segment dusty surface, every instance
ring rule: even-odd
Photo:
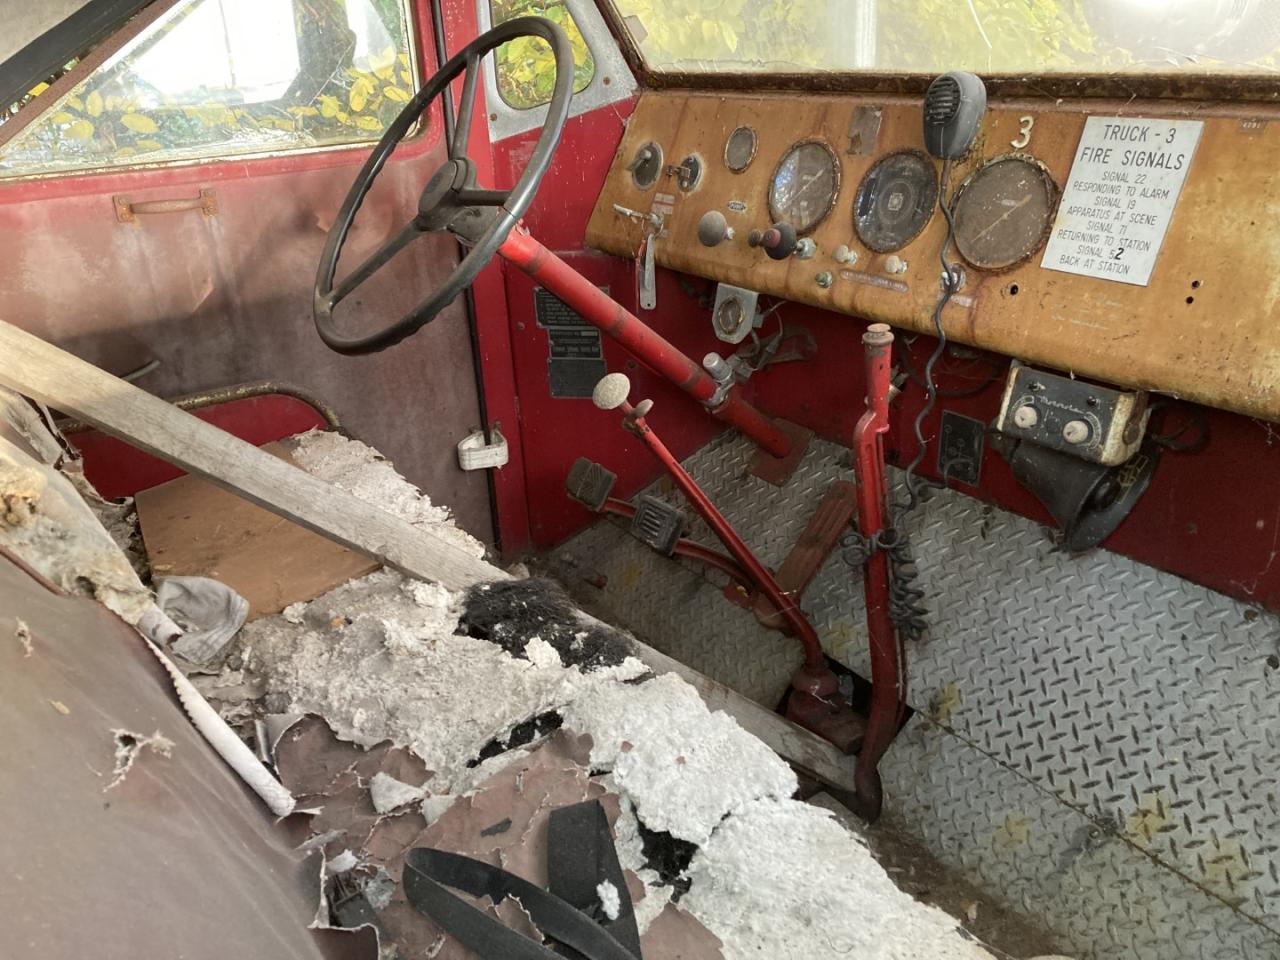
[[[391,743],[422,766],[409,772],[359,768],[355,760],[333,777],[317,800],[323,811],[310,826],[341,864],[371,876],[398,880],[405,849],[426,842],[482,854],[535,882],[546,879],[536,840],[542,808],[603,795],[614,799],[614,833],[643,936],[654,928],[707,952],[712,941],[725,958],[833,956],[849,949],[866,958],[976,958],[990,955],[958,931],[956,921],[899,890],[860,840],[824,811],[792,799],[798,782],[788,766],[726,714],[709,712],[694,690],[674,675],[653,679],[636,659],[573,664],[573,637],[564,624],[544,623],[539,634],[484,639],[467,635],[466,597],[385,570],[248,625],[226,670],[261,684],[270,713],[317,714],[340,739],[381,752]],[[302,438],[331,479],[437,531],[450,522],[365,447],[344,460],[342,438]],[[397,888],[386,908],[387,925],[420,935],[425,919],[407,912]],[[561,732],[518,747],[515,733],[553,716]],[[693,857],[659,865],[648,846],[657,835]],[[518,799],[531,794],[537,800],[532,811]]]

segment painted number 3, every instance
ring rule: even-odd
[[[1019,150],[1027,147],[1031,140],[1032,133],[1035,123],[1035,118],[1031,116],[1025,116],[1020,118],[1020,133],[1017,139],[1011,140],[1011,146]]]

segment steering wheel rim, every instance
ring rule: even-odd
[[[326,238],[317,273],[313,304],[314,323],[321,338],[331,349],[344,354],[365,354],[391,347],[430,322],[477,278],[528,208],[552,160],[569,112],[574,80],[574,58],[569,38],[561,26],[541,17],[521,17],[502,23],[474,40],[448,60],[423,86],[392,122],[357,175]],[[550,44],[557,64],[555,84],[542,130],[523,172],[510,192],[478,189],[474,183],[474,169],[465,152],[483,58],[502,44],[523,36],[537,36]],[[448,96],[450,84],[465,70],[466,76],[452,139],[447,144],[449,158],[424,189],[416,217],[334,287],[337,265],[354,219],[377,177],[409,129],[439,95]],[[472,246],[446,280],[399,321],[367,335],[353,336],[340,333],[333,321],[333,309],[417,237],[425,233],[449,231]]]

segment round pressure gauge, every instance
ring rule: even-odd
[[[832,148],[823,141],[811,140],[797,143],[786,152],[778,166],[771,183],[768,197],[770,216],[774,222],[792,226],[801,237],[810,233],[824,220],[834,206],[839,192],[841,172],[839,160]]]
[[[854,225],[859,238],[872,252],[887,253],[901,249],[918,236],[932,218],[938,199],[937,173],[933,160],[924,153],[909,150],[890,154],[877,162],[869,171],[859,186],[854,205]]]
[[[1032,256],[1044,243],[1050,228],[1058,191],[1057,186],[1042,165],[1032,158],[1015,155],[1010,155],[987,161],[961,185],[955,203],[954,216],[957,248],[966,261],[977,268],[999,270],[1012,266]]]
[[[741,173],[749,167],[755,156],[758,142],[755,130],[749,126],[739,126],[729,136],[726,142],[724,154],[724,161],[727,168],[734,173]]]

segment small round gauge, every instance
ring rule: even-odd
[[[729,136],[726,142],[724,154],[724,161],[727,168],[734,173],[741,173],[749,167],[755,156],[758,144],[757,136],[755,130],[749,126],[739,126]]]
[[[886,155],[872,167],[859,186],[854,205],[854,225],[859,238],[872,252],[887,253],[901,249],[917,237],[931,220],[938,198],[938,184],[937,171],[931,158],[921,152],[907,150]]]
[[[1012,266],[1032,256],[1042,245],[1048,235],[1058,191],[1057,186],[1042,165],[1033,159],[1014,154],[987,161],[960,186],[955,203],[954,212],[957,248],[966,261],[978,268],[998,270]]]
[[[827,216],[835,204],[839,191],[841,170],[839,160],[832,148],[822,141],[811,140],[797,143],[788,150],[778,166],[771,183],[768,200],[770,215],[773,221],[791,225],[801,237],[812,232]]]

